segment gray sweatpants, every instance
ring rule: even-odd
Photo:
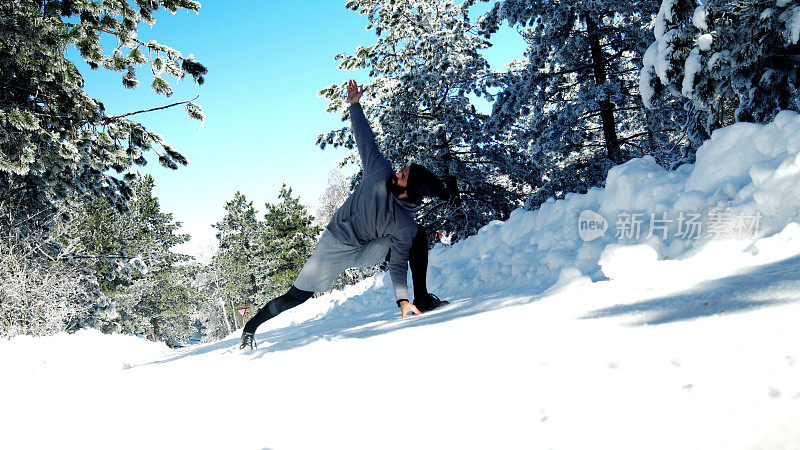
[[[305,264],[294,284],[297,289],[314,292],[324,292],[330,289],[337,277],[349,268],[371,266],[383,262],[390,247],[390,238],[386,237],[373,240],[362,246],[354,246],[340,242],[331,235],[326,229],[312,255]]]

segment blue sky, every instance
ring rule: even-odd
[[[183,231],[191,234],[194,240],[185,250],[196,254],[207,250],[215,234],[210,226],[222,217],[224,204],[239,190],[263,213],[264,202],[275,202],[282,183],[287,183],[314,214],[319,197],[325,189],[329,173],[344,154],[340,149],[321,150],[314,144],[317,134],[343,125],[338,115],[325,113],[326,100],[315,96],[319,89],[352,77],[360,83],[369,81],[366,72],[339,72],[334,56],[340,53],[352,53],[358,46],[374,43],[376,35],[366,30],[367,18],[344,8],[345,1],[318,0],[274,1],[240,0],[236,1],[206,0],[199,13],[161,13],[154,27],[140,26],[139,38],[145,41],[155,39],[203,62],[209,69],[205,84],[200,87],[188,78],[173,84],[174,94],[169,98],[154,94],[149,86],[151,79],[147,65],[139,69],[141,86],[134,90],[122,88],[121,74],[102,70],[92,71],[79,61],[79,67],[85,77],[87,93],[104,102],[108,114],[117,114],[159,106],[200,95],[198,101],[208,117],[203,127],[188,118],[180,107],[133,116],[150,129],[159,132],[191,161],[190,165],[174,171],[162,168],[153,154],[148,156],[149,164],[141,171],[153,174],[156,180],[156,189],[163,211],[170,212],[184,225]],[[524,43],[515,31],[507,28],[494,41],[495,47],[483,53],[498,68],[514,57],[520,57]],[[78,60],[77,51],[71,50],[71,59]]]

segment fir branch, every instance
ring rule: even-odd
[[[109,123],[118,119],[129,116],[137,114],[149,112],[166,109],[180,105],[190,103],[195,101],[199,96],[199,94],[192,99],[182,101],[159,107],[152,108],[131,112],[119,115],[111,116],[105,118],[103,123]]]
[[[136,258],[133,256],[107,255],[61,255],[57,258],[64,260],[75,259],[125,259],[130,260]]]
[[[664,133],[680,131],[676,128],[667,128],[669,129],[655,130],[650,130],[643,132],[637,133],[618,140],[618,144],[628,143],[630,141],[639,137],[648,135],[652,133]]]
[[[591,112],[582,116],[578,117],[577,121],[583,121],[588,119],[592,117],[596,117],[601,114],[601,110],[595,110]],[[630,107],[616,107],[612,110],[615,112],[631,110],[631,111],[642,110],[645,108],[642,106],[632,106]]]
[[[139,39],[133,37],[123,32],[112,30],[98,26],[85,24],[81,23],[79,24],[75,24],[67,22],[63,22],[63,25],[73,27],[82,26],[101,32],[110,34],[116,36],[118,40],[123,37],[132,41],[151,50],[155,50],[157,52],[162,53],[162,51],[154,46]],[[177,59],[183,61],[187,59],[180,55]]]

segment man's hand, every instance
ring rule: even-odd
[[[407,300],[402,300],[398,302],[398,306],[400,307],[403,320],[409,312],[413,312],[415,315],[419,315],[424,314],[416,308],[417,307],[412,304]]]
[[[348,93],[347,100],[351,105],[359,102],[360,99],[364,91],[364,86],[358,86],[355,80],[350,80],[347,85],[347,89]]]

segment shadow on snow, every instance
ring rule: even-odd
[[[258,341],[274,342],[267,348],[254,350],[253,355],[258,358],[272,352],[288,350],[306,345],[322,339],[330,340],[348,338],[368,338],[401,329],[436,324],[515,305],[530,303],[537,298],[529,294],[525,295],[504,293],[500,294],[496,293],[472,298],[443,298],[451,303],[445,307],[417,316],[400,319],[398,308],[365,311],[348,316],[339,317],[330,313],[308,321],[290,326],[261,333],[256,335]],[[360,296],[356,296],[346,301],[359,301]]]
[[[704,281],[688,291],[635,303],[615,306],[597,310],[581,318],[590,319],[628,315],[642,315],[646,318],[628,323],[633,326],[665,324],[723,314],[730,314],[800,301],[800,275],[799,271],[800,255],[787,259],[751,268],[744,272],[719,279]]]
[[[257,359],[273,352],[289,350],[307,345],[320,340],[331,340],[347,338],[368,338],[401,329],[435,324],[510,306],[529,303],[537,299],[529,293],[509,292],[490,294],[466,298],[442,298],[451,302],[445,307],[420,315],[401,319],[394,303],[387,301],[386,308],[375,308],[342,316],[338,310],[345,309],[348,302],[361,303],[364,296],[374,296],[375,292],[369,291],[363,294],[352,297],[334,308],[326,314],[309,320],[256,334],[256,340],[262,348],[255,349],[247,355]],[[232,351],[239,342],[238,338],[229,338],[160,360],[151,362],[143,365],[168,363],[189,356],[195,356],[228,349]],[[267,342],[273,345],[266,346]]]

